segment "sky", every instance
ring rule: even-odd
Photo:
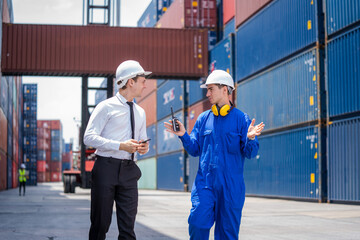
[[[66,142],[70,142],[71,137],[74,141],[74,145],[77,146],[79,132],[78,128],[81,117],[81,78],[75,77],[50,77],[28,76],[23,76],[23,83],[38,83],[38,119],[60,119],[63,126],[63,136]],[[87,2],[87,0],[13,0],[14,23],[39,24],[74,25],[82,25],[83,19],[83,2]],[[131,27],[135,27],[139,18],[147,7],[151,0],[121,0],[121,26]],[[89,79],[89,85],[95,87],[99,86],[103,79],[95,78]],[[89,105],[94,104],[95,92],[89,92]],[[103,2],[99,0],[94,0],[94,3]]]

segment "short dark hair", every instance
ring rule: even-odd
[[[225,86],[226,88],[227,86],[228,94],[229,95],[231,95],[233,91],[233,89],[229,86],[222,84],[216,84],[218,87],[220,89]]]
[[[137,79],[141,76],[143,75],[138,75],[134,77],[129,79],[128,78],[128,82],[130,79],[133,79],[136,83],[137,81]],[[120,89],[124,90],[128,87],[127,86],[126,87],[127,83]]]

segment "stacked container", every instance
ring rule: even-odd
[[[37,185],[37,123],[36,125],[37,117],[37,84],[23,84],[23,113],[24,119],[23,117],[24,131],[23,139],[24,157],[24,161],[26,166],[27,174],[27,185]]]
[[[73,164],[72,158],[73,154],[72,153],[72,144],[68,143],[67,142],[64,146],[64,148],[62,156],[62,170],[68,170],[72,169],[72,162]]]
[[[36,124],[37,124],[38,139],[38,156],[37,154],[38,160],[38,165],[37,169],[38,175],[38,182],[48,182],[50,178],[50,174],[45,174],[48,172],[50,164],[51,154],[51,136],[50,121],[44,121],[38,120]]]
[[[60,120],[51,120],[51,151],[50,172],[50,181],[53,182],[61,181],[62,165],[62,126]]]

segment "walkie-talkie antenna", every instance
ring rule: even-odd
[[[174,118],[173,108],[171,106],[171,110],[172,118]]]

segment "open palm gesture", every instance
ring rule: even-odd
[[[252,121],[248,129],[247,137],[250,139],[254,139],[256,137],[254,136],[259,136],[264,128],[265,126],[266,125],[262,122],[259,124],[255,126],[254,127],[255,121],[255,119],[252,119]]]

